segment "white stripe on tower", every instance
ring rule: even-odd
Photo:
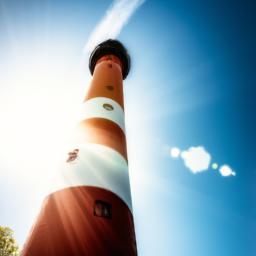
[[[107,119],[117,124],[122,130],[125,134],[125,132],[124,111],[120,105],[115,101],[109,98],[103,97],[96,97],[85,101],[83,104],[82,109],[81,120],[84,120],[92,118],[102,118]]]
[[[80,145],[76,145],[72,148],[80,149],[77,157],[74,161],[65,163],[61,169],[61,174],[55,182],[52,192],[70,187],[83,186],[93,186],[109,190],[121,198],[127,205],[132,212],[132,205],[131,200],[129,179],[127,162],[120,154],[111,148],[97,144],[85,143]]]

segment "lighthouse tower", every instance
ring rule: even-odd
[[[118,40],[107,40],[97,46],[90,56],[89,67],[93,77],[87,94],[83,103],[82,117],[77,126],[71,146],[66,158],[61,167],[60,174],[54,185],[52,192],[46,197],[39,215],[32,229],[22,252],[22,256],[77,256],[81,255],[92,256],[132,256],[137,255],[130,189],[128,167],[124,118],[123,81],[127,76],[130,68],[130,58],[125,48]]]

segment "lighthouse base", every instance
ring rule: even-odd
[[[96,187],[88,186],[81,186],[62,189],[51,194],[45,199],[42,209],[25,245],[22,254],[24,256],[72,256],[76,255],[101,256],[107,255],[114,256],[133,256],[137,255],[135,237],[133,218],[130,210],[126,204],[116,195],[110,191]]]

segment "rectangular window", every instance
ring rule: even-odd
[[[98,200],[95,201],[94,210],[94,215],[98,217],[102,217],[110,219],[111,217],[112,219],[112,208],[111,204],[108,203],[104,201]]]

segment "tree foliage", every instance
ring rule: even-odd
[[[13,230],[8,227],[6,227],[0,226],[0,256],[14,256],[18,255],[18,246],[13,236]]]

